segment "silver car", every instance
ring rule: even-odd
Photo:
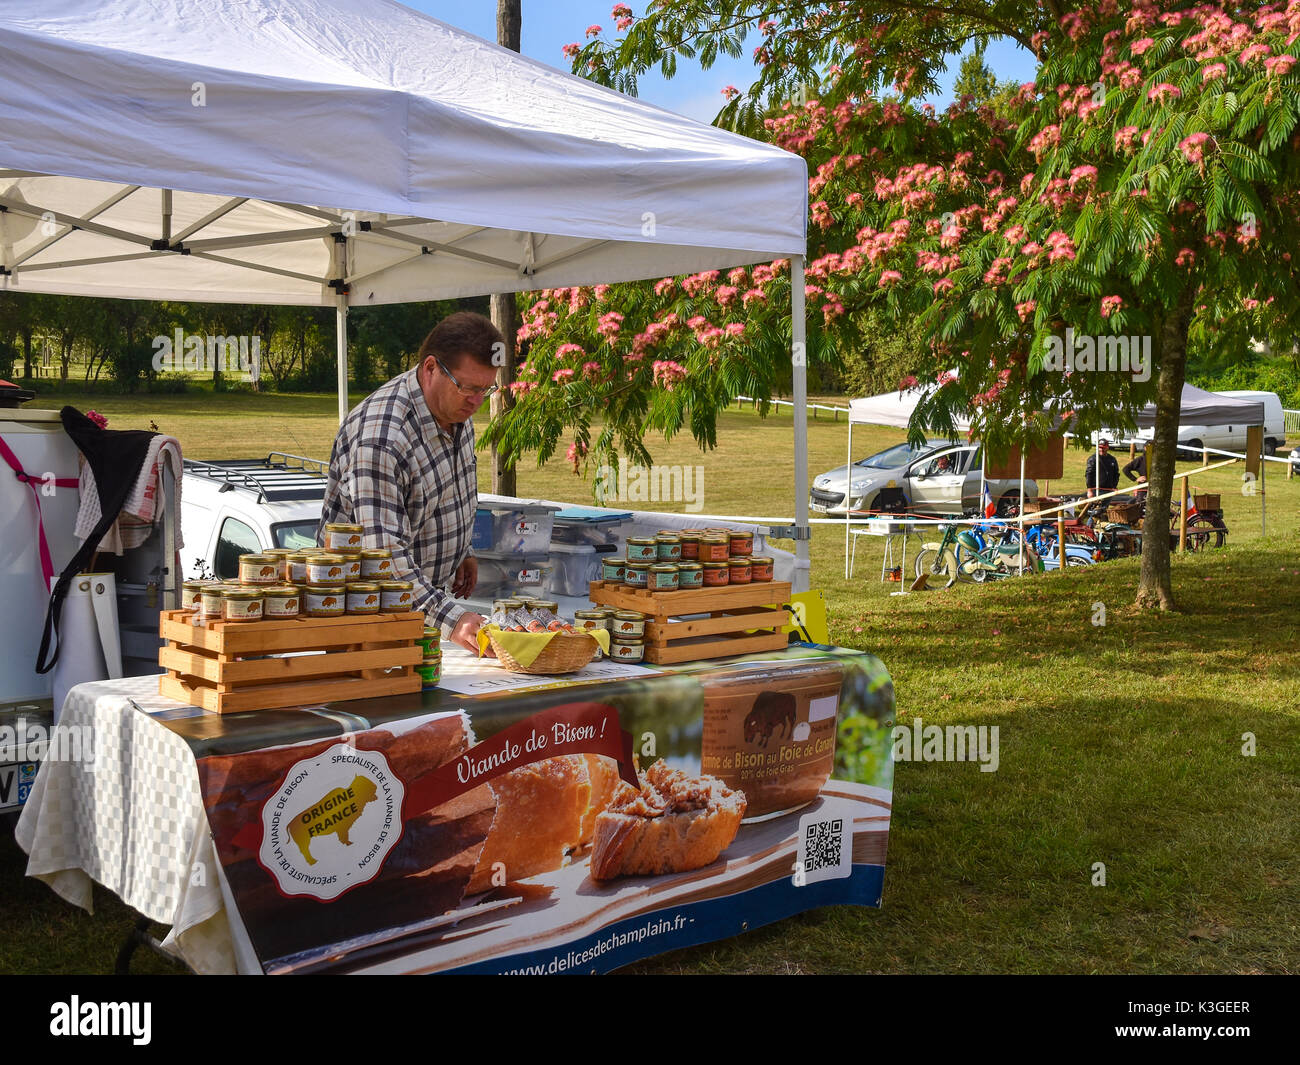
[[[980,512],[980,444],[958,444],[934,438],[918,449],[903,443],[853,463],[851,483],[845,465],[815,477],[810,494],[810,508],[814,513],[843,516],[847,507],[853,511],[882,509],[881,490],[897,488],[911,513],[951,516]],[[987,493],[1001,515],[1019,502],[1019,480],[995,479],[987,482]],[[1035,480],[1025,479],[1025,499],[1037,499],[1038,490]]]

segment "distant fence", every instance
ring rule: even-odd
[[[836,422],[840,413],[848,414],[849,410],[848,406],[835,406],[807,403],[807,409],[813,412],[813,417],[817,418],[817,411],[824,411],[831,412]],[[760,401],[755,398],[746,396],[738,396],[734,398],[740,407],[747,403],[752,405],[756,410]],[[776,399],[771,399],[770,403],[775,406],[784,406],[793,408],[795,406],[792,402]]]
[[[1295,410],[1283,409],[1284,421],[1284,431],[1289,435],[1293,433],[1300,434],[1300,410]]]

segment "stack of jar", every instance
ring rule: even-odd
[[[774,580],[774,558],[753,555],[754,539],[752,533],[732,531],[721,527],[699,530],[662,530],[654,537],[628,537],[625,558],[605,557],[602,561],[602,577],[605,581],[622,583],[635,588],[647,588],[652,591],[691,590]]]
[[[238,581],[185,581],[184,605],[196,612],[195,620],[247,621],[296,617],[336,617],[346,614],[366,615],[408,612],[414,594],[412,582],[392,580],[392,553],[386,549],[362,550],[360,525],[326,525],[326,548],[301,551],[280,548],[240,556]]]
[[[575,612],[575,626],[579,631],[605,628],[610,634],[610,646],[609,657],[613,660],[628,662],[641,662],[644,656],[645,627],[647,616],[639,612],[611,607],[593,607],[592,609]]]
[[[440,680],[441,662],[440,629],[436,627],[426,627],[419,643],[423,651],[422,664],[416,669],[422,680],[422,690],[431,690],[438,687]]]

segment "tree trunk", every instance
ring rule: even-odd
[[[515,397],[509,386],[514,379],[516,364],[516,334],[518,326],[516,299],[513,293],[493,294],[490,299],[490,318],[502,334],[505,341],[505,362],[497,370],[497,382],[500,388],[490,399],[490,411],[494,420],[503,416],[514,406]],[[518,495],[516,469],[505,465],[504,458],[494,442],[491,446],[492,492],[498,495],[513,496]]]
[[[1170,508],[1175,470],[1182,387],[1185,381],[1188,330],[1195,293],[1189,284],[1162,322],[1155,338],[1159,363],[1152,461],[1148,479],[1149,486],[1144,524],[1139,588],[1135,601],[1138,608],[1170,610],[1175,607],[1171,586],[1170,561]]]
[[[490,299],[490,318],[506,339],[505,363],[498,368],[497,379],[499,390],[491,399],[490,413],[495,420],[505,414],[514,406],[514,396],[509,386],[514,381],[516,358],[516,333],[518,326],[517,300],[514,293],[493,294]],[[497,0],[497,44],[518,52],[521,48],[521,0]],[[491,446],[492,492],[498,495],[517,496],[517,480],[515,468],[506,466],[494,442]]]
[[[24,378],[29,379],[33,378],[32,359],[32,347],[33,337],[31,329],[23,331],[24,355]]]

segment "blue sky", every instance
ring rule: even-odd
[[[568,72],[571,66],[560,50],[567,43],[584,41],[586,27],[600,24],[609,40],[616,36],[610,13],[615,0],[522,0],[521,51],[530,57]],[[669,82],[653,71],[640,80],[640,96],[647,101],[698,120],[710,122],[724,102],[721,89],[731,83],[744,90],[756,76],[751,56],[756,39],[739,60],[723,56],[707,71],[701,71],[697,64],[680,62],[677,75]],[[495,42],[495,0],[403,0],[409,6],[471,33]],[[1030,79],[1033,72],[1032,58],[1010,42],[990,45],[986,60],[999,79],[1013,78],[1019,83]],[[942,94],[931,102],[947,104],[956,70],[955,64],[944,84]],[[645,3],[627,3],[638,16],[644,11]]]

